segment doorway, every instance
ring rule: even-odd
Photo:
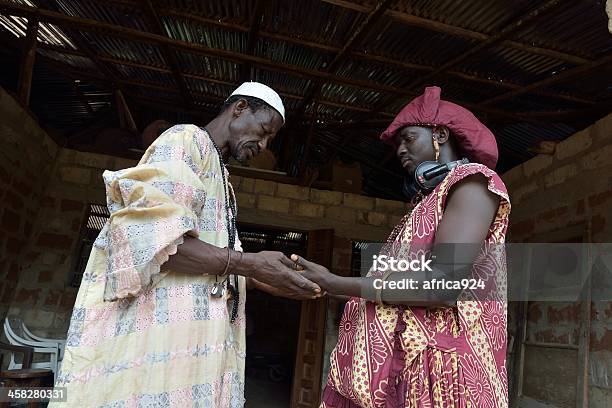
[[[290,406],[296,356],[300,327],[301,302],[273,296],[258,290],[252,290],[247,295],[248,299],[246,309],[246,344],[247,350],[245,376],[245,395],[247,408],[286,408]],[[245,252],[279,251],[288,256],[294,253],[306,257],[308,233],[283,230],[260,226],[243,224],[239,226],[239,236]]]

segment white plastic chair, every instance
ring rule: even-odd
[[[24,338],[34,341],[46,343],[50,343],[57,344],[60,353],[59,356],[58,361],[62,361],[63,359],[66,341],[65,339],[58,339],[46,338],[34,335],[26,326],[22,320],[21,327],[23,331]]]
[[[43,368],[52,369],[54,376],[54,382],[59,370],[59,358],[60,352],[58,344],[31,340],[22,335],[21,336],[16,333],[16,330],[22,332],[22,322],[20,318],[15,316],[6,316],[4,323],[4,332],[6,337],[10,344],[18,346],[24,346],[31,347],[35,354],[49,355],[48,360],[44,361],[33,362],[30,368]],[[22,368],[22,364],[15,361],[14,354],[11,354],[8,369],[10,370]]]

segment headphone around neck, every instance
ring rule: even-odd
[[[419,164],[412,175],[406,177],[403,184],[403,193],[407,198],[411,199],[419,193],[425,195],[434,190],[437,185],[441,182],[452,169],[460,165],[469,163],[468,158],[462,158],[461,160],[445,163],[440,163],[436,161],[425,161]]]

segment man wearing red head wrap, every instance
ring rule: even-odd
[[[505,262],[503,251],[510,207],[507,191],[499,176],[493,171],[498,155],[494,135],[467,110],[455,104],[440,99],[440,88],[430,87],[401,111],[380,138],[395,147],[397,156],[409,176],[420,166],[428,161],[436,165],[455,164],[432,188],[421,192],[413,210],[396,226],[378,257],[396,258],[410,261],[433,262],[431,271],[419,270],[400,271],[392,268],[376,268],[376,261],[365,278],[345,278],[336,276],[323,267],[296,256],[291,257],[303,270],[303,274],[331,294],[352,297],[346,305],[339,331],[338,343],[330,356],[330,371],[321,406],[325,408],[476,407],[506,408],[508,404],[506,362],[506,343]],[[426,281],[433,282],[432,277],[439,280],[468,279],[482,286],[466,288],[427,286]],[[396,285],[408,277],[417,282],[408,292]],[[453,246],[453,258],[447,258],[449,244],[473,244],[466,247]],[[465,156],[470,162],[456,162]]]

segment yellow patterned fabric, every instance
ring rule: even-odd
[[[216,279],[202,268],[202,275],[183,275],[160,267],[182,242],[185,233],[219,247],[228,246],[225,197],[234,197],[230,186],[226,192],[222,179],[228,170],[221,166],[217,152],[208,134],[195,125],[177,125],[162,134],[148,149],[136,167],[104,174],[110,218],[95,243],[85,271],[71,320],[64,360],[55,386],[67,388],[68,403],[51,404],[58,407],[243,407],[244,398],[245,318],[244,314],[245,282],[243,277],[239,278],[240,301],[237,319],[230,323],[227,294],[222,298],[210,297],[210,291]]]

